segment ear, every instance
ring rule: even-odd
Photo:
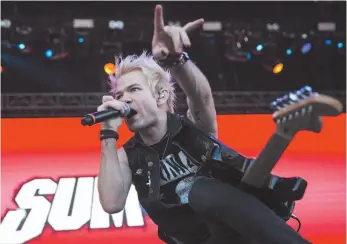
[[[157,97],[157,103],[158,107],[162,106],[167,103],[168,97],[169,99],[169,94],[167,89],[162,89],[158,92]]]

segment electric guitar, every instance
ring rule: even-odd
[[[260,199],[282,217],[286,220],[289,219],[294,207],[294,202],[302,198],[307,186],[307,182],[300,178],[282,178],[270,174],[272,170],[293,139],[297,132],[306,130],[311,132],[320,133],[322,126],[321,116],[337,116],[342,112],[343,106],[339,101],[331,97],[313,92],[310,87],[306,86],[299,90],[288,94],[270,104],[274,111],[273,120],[276,124],[276,129],[266,145],[255,160],[248,167],[241,180],[241,185],[246,186],[250,189],[258,189],[257,194]],[[269,186],[266,190],[264,184]],[[279,179],[283,181],[278,183]]]

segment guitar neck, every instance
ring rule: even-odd
[[[254,160],[248,168],[243,177],[242,182],[255,187],[259,188],[263,186],[265,180],[271,173],[271,172],[278,161],[292,140],[294,136],[285,134],[284,132],[276,131],[271,137],[268,142],[260,153],[258,157]]]

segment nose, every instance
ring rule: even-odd
[[[131,104],[133,100],[132,99],[129,95],[125,93],[124,95],[123,93],[123,96],[121,100],[121,101],[126,103]]]

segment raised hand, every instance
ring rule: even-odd
[[[172,26],[165,26],[164,23],[163,13],[163,9],[161,5],[157,5],[155,8],[154,19],[154,31],[152,43],[152,53],[155,59],[160,60],[166,59],[168,55],[178,56],[182,54],[184,47],[190,47],[191,43],[188,34],[192,31],[198,28],[203,24],[204,20],[200,19],[187,23],[184,27]]]

